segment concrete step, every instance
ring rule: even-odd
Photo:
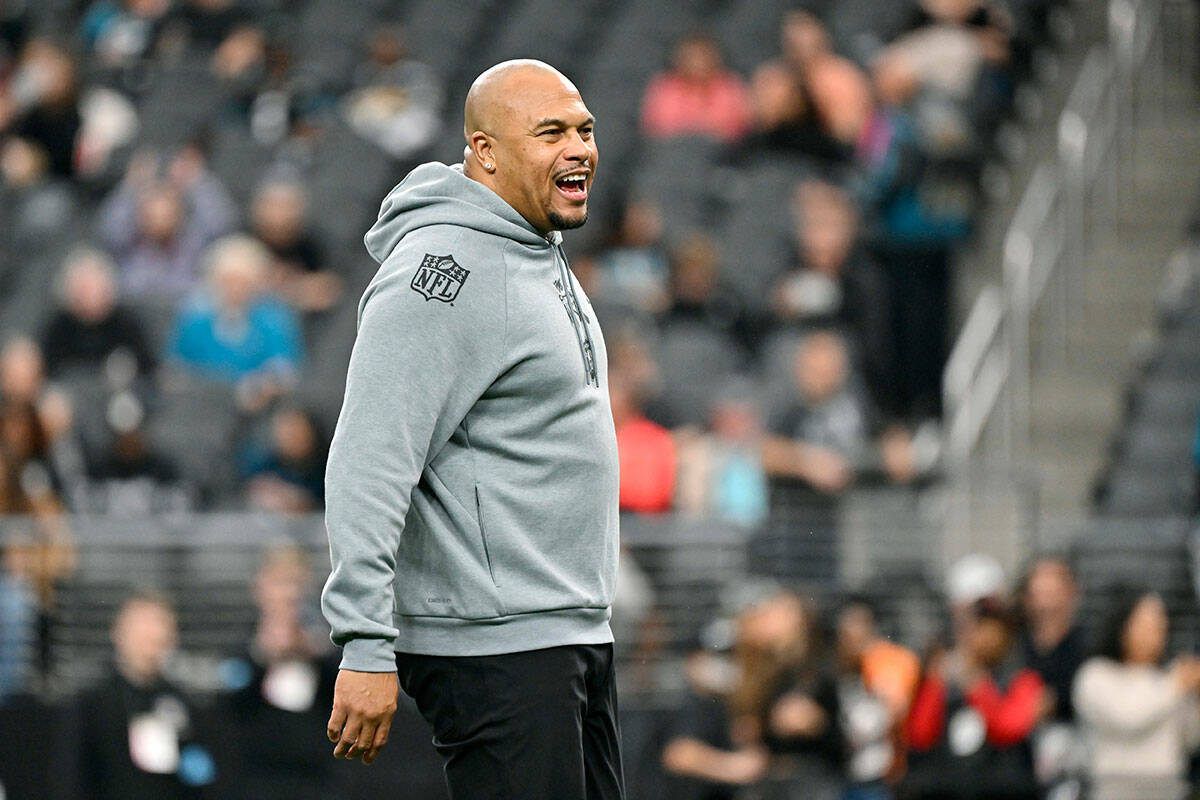
[[[1168,83],[1166,112],[1160,116],[1146,103],[1133,128],[1133,148],[1122,153],[1115,213],[1111,196],[1101,194],[1091,209],[1085,275],[1065,331],[1057,320],[1041,319],[1032,334],[1035,349],[1027,468],[1040,484],[1040,508],[1046,515],[1072,517],[1086,514],[1092,481],[1104,463],[1107,444],[1119,422],[1122,391],[1131,373],[1134,344],[1147,336],[1155,321],[1155,298],[1167,260],[1183,240],[1183,230],[1200,186],[1200,109],[1194,89],[1174,79]],[[1142,86],[1142,100],[1151,99]]]

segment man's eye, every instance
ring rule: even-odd
[[[542,132],[538,134],[539,136],[556,135],[561,133],[561,129],[549,129]]]
[[[586,127],[581,130],[582,135],[586,137],[591,137],[593,133],[593,129],[590,127]]]

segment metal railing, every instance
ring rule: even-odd
[[[1195,27],[1192,6],[1172,0],[1111,0],[1108,9],[1108,41],[1089,49],[1057,121],[1055,154],[1035,168],[1003,237],[1002,286],[988,285],[978,296],[949,359],[943,384],[947,465],[951,476],[964,476],[977,455],[986,430],[995,425],[1001,430],[989,462],[1009,466],[1019,462],[1028,445],[1034,351],[1033,330],[1040,323],[1048,321],[1053,340],[1065,351],[1067,323],[1079,310],[1088,271],[1087,262],[1095,253],[1095,232],[1115,225],[1123,183],[1122,165],[1130,160],[1135,116],[1140,110],[1139,80],[1149,78],[1160,90],[1156,94],[1158,114],[1164,114],[1167,37],[1163,21],[1168,18]],[[1174,67],[1193,69],[1192,48],[1181,42]]]
[[[326,566],[324,525],[320,514],[294,518],[249,513],[141,517],[76,516],[60,520],[76,551],[75,570],[58,581],[58,598],[49,620],[57,690],[45,692],[35,705],[0,705],[9,729],[33,732],[32,744],[19,754],[54,752],[21,773],[56,787],[73,768],[63,740],[52,734],[70,706],[65,695],[98,675],[109,655],[108,630],[112,614],[130,586],[153,586],[169,592],[177,606],[184,656],[172,677],[186,679],[187,689],[222,691],[206,674],[216,673],[221,655],[242,650],[250,639],[256,613],[249,586],[266,550],[284,543],[311,553],[313,588],[320,584]],[[661,734],[685,686],[682,655],[699,641],[698,628],[732,612],[725,589],[747,579],[747,548],[757,531],[678,515],[624,518],[621,535],[627,559],[637,565],[649,602],[623,609],[641,620],[619,632],[622,716],[631,797],[663,797],[654,779],[660,759]],[[919,650],[945,618],[937,504],[918,491],[894,488],[851,491],[839,500],[837,512],[840,581],[873,597],[886,635]],[[1092,520],[1085,524],[1044,520],[1029,535],[1069,541],[1084,595],[1082,614],[1085,624],[1103,615],[1115,587],[1128,583],[1152,587],[1164,596],[1171,616],[1172,653],[1192,651],[1200,638],[1194,586],[1198,548],[1195,522],[1179,517]],[[367,796],[351,789],[351,775],[366,775],[365,780],[401,783],[392,796],[428,796],[412,786],[438,785],[437,759],[423,757],[414,748],[428,748],[428,731],[411,705],[402,702],[382,770],[335,775],[342,796]],[[19,544],[35,544],[40,525],[26,518],[0,517],[0,542],[11,536]],[[204,706],[225,737],[239,724],[211,694]],[[857,558],[873,565],[850,580],[847,563]],[[0,780],[10,780],[13,762],[0,758]],[[791,533],[802,542],[808,531],[796,527]],[[616,614],[622,613],[621,583]]]
[[[924,630],[937,623],[937,596],[948,557],[957,557],[940,537],[945,509],[923,490],[901,487],[859,487],[838,497],[807,501],[785,493],[776,497],[771,516],[763,526],[747,528],[721,521],[678,514],[622,517],[622,563],[613,618],[627,689],[647,697],[668,696],[678,687],[679,660],[710,623],[728,614],[729,592],[751,578],[772,579],[828,601],[849,590],[878,592],[896,632]],[[45,623],[33,688],[48,697],[65,696],[101,677],[111,658],[110,626],[120,604],[135,589],[153,589],[170,597],[176,608],[181,656],[176,677],[197,691],[218,690],[220,661],[243,652],[253,638],[258,616],[252,586],[265,555],[278,546],[298,547],[307,555],[311,570],[310,615],[319,621],[315,601],[329,566],[324,519],[318,514],[290,517],[257,513],[197,513],[139,517],[84,515],[58,517],[52,541],[38,521],[24,517],[0,517],[0,552],[16,548],[33,555],[48,547],[68,548],[70,566],[51,575],[40,598]],[[996,553],[1013,570],[1030,549],[1022,546],[1010,555]]]
[[[679,662],[713,622],[733,614],[729,598],[747,581],[761,576],[752,559],[764,533],[790,537],[790,555],[832,565],[832,581],[815,596],[828,604],[849,590],[865,594],[876,603],[885,631],[918,649],[942,620],[941,590],[948,565],[967,553],[983,550],[997,557],[1012,577],[1047,541],[1075,551],[1084,586],[1100,604],[1107,588],[1121,582],[1147,580],[1174,597],[1174,607],[1188,615],[1187,635],[1199,639],[1193,591],[1194,523],[1184,518],[1025,521],[1014,543],[992,534],[977,542],[947,541],[940,536],[948,509],[933,493],[896,487],[851,490],[831,505],[832,541],[814,545],[811,530],[800,521],[813,510],[800,504],[777,512],[785,526],[750,529],[681,515],[631,516],[622,519],[622,566],[613,618],[625,690],[649,703],[671,698],[682,688]],[[298,547],[310,555],[312,603],[328,569],[325,529],[320,514],[294,518],[248,513],[182,515],[172,518],[71,517],[64,520],[75,552],[73,570],[58,577],[47,611],[48,657],[40,687],[48,698],[69,694],[99,677],[110,660],[109,625],[130,590],[149,587],[165,593],[175,603],[180,635],[179,678],[195,690],[219,690],[218,666],[224,658],[243,652],[253,637],[258,615],[251,585],[266,552],[281,544]],[[0,544],[26,546],[34,543],[27,518],[0,517]],[[1004,499],[992,496],[991,516],[1003,516]]]

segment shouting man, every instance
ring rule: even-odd
[[[562,251],[560,230],[583,226],[598,156],[591,115],[573,84],[545,63],[524,60],[501,63],[478,76],[465,99],[465,163],[417,166],[386,198],[365,243],[381,266],[362,297],[345,395],[326,470],[327,522],[333,568],[323,594],[323,609],[343,655],[328,732],[336,756],[373,761],[386,740],[400,684],[430,725],[455,800],[612,800],[624,797],[609,616],[618,550],[617,453],[608,396],[605,347],[595,316]]]

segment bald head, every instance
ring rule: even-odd
[[[531,92],[568,92],[578,97],[578,92],[574,84],[555,68],[541,61],[530,59],[518,59],[499,63],[480,74],[469,89],[465,104],[465,134],[469,140],[471,133],[477,130],[491,131],[508,121],[513,115],[518,113]]]
[[[586,202],[598,156],[593,135],[593,119],[574,84],[558,70],[540,61],[524,59],[503,62],[483,72],[473,83],[467,95],[464,111],[466,145],[464,174],[496,192],[541,233],[580,226],[587,220]]]

